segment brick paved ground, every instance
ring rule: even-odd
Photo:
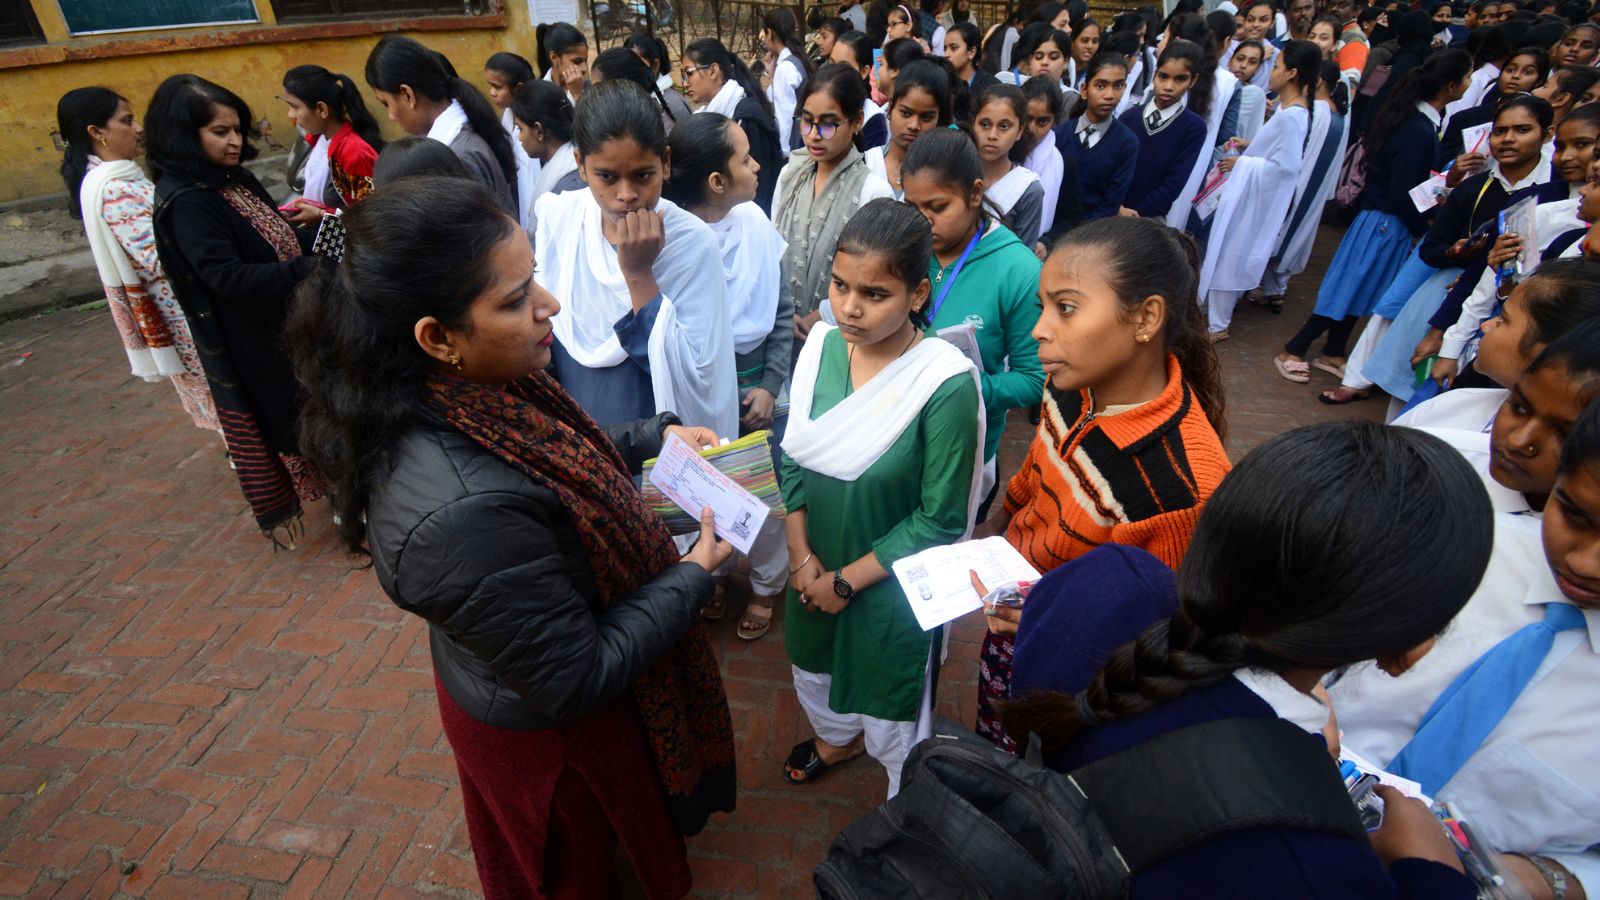
[[[372,577],[333,545],[325,507],[308,511],[309,535],[295,551],[275,554],[253,528],[216,438],[186,424],[169,389],[132,380],[104,310],[66,312],[0,327],[0,659],[0,895],[103,897],[471,895],[477,888],[449,750],[439,727],[423,626],[387,603]],[[863,759],[809,789],[784,786],[777,765],[790,746],[808,733],[791,691],[779,623],[767,639],[748,645],[732,636],[732,615],[715,630],[740,742],[740,809],[720,819],[691,845],[698,891],[703,896],[785,898],[809,895],[809,871],[834,832],[878,802],[886,785],[879,769]],[[1272,374],[1270,354],[1298,324],[1336,236],[1325,235],[1314,265],[1282,318],[1243,306],[1224,354],[1236,453],[1294,425],[1341,415],[1379,416],[1376,402],[1334,410]],[[943,710],[967,722],[974,712],[973,664],[981,623],[958,626],[940,690]],[[1011,469],[1028,434],[1015,427],[1006,440]],[[1316,372],[1312,388],[1332,384]]]

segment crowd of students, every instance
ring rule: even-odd
[[[1599,33],[1581,3],[1475,1],[1459,24],[1447,3],[1416,10],[1294,1],[1118,14],[1103,31],[1081,2],[1021,7],[984,34],[968,10],[929,0],[815,16],[811,47],[791,10],[766,14],[758,67],[703,38],[677,60],[650,34],[596,55],[572,25],[540,25],[537,61],[495,52],[471,82],[444,55],[400,34],[377,40],[363,71],[366,89],[406,137],[386,143],[355,79],[311,65],[286,71],[281,94],[305,139],[291,161],[294,197],[273,199],[251,173],[253,113],[236,93],[192,74],[165,80],[143,114],[109,88],[76,88],[60,100],[65,176],[136,376],[171,380],[194,423],[219,432],[259,528],[292,547],[304,502],[327,495],[341,540],[370,560],[393,602],[428,621],[442,717],[458,763],[480,877],[489,896],[607,896],[620,846],[651,896],[681,896],[690,886],[683,839],[735,804],[735,737],[705,624],[729,613],[732,551],[704,517],[694,544],[675,540],[639,495],[639,467],[673,434],[697,446],[767,431],[785,512],[763,523],[747,555],[752,589],[734,633],[758,641],[780,615],[796,695],[814,733],[773,765],[798,786],[863,753],[884,766],[893,798],[912,747],[930,735],[944,629],[922,629],[890,567],[910,554],[974,537],[1001,536],[1044,576],[1022,606],[986,606],[976,730],[1007,751],[1037,735],[1061,772],[1218,717],[1281,717],[1353,750],[1463,811],[1496,850],[1491,861],[1538,899],[1600,892],[1600,786],[1585,768],[1600,707],[1580,685],[1600,664],[1600,645],[1577,634],[1600,619],[1600,285]],[[1288,827],[1240,826],[1134,875],[1137,895],[1472,896],[1477,886],[1424,804],[1385,787],[1386,819],[1367,844]],[[1219,356],[1239,298],[1281,313],[1288,283],[1304,270],[1330,200],[1352,214],[1305,324],[1273,362],[1281,377],[1306,384],[1313,366],[1343,380],[1321,399],[1343,404],[1382,388],[1407,407],[1393,426],[1324,425],[1279,436],[1231,467]],[[999,439],[1028,413],[1038,424],[1018,471],[999,468]],[[1527,198],[1533,239],[1501,228],[1502,213]]]

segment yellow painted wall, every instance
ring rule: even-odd
[[[185,50],[0,69],[0,202],[64,191],[58,171],[61,159],[50,134],[56,127],[55,103],[68,89],[101,84],[130,98],[140,119],[156,87],[168,76],[191,72],[228,87],[246,99],[255,118],[269,117],[274,140],[287,145],[295,135],[284,105],[273,98],[281,91],[282,73],[296,65],[314,63],[351,76],[361,86],[373,115],[383,124],[386,136],[401,135],[366,88],[363,72],[366,56],[381,35]],[[534,59],[534,30],[525,0],[506,0],[508,28],[417,32],[410,35],[448,56],[464,79],[480,83],[483,63],[494,51],[508,49]],[[53,0],[33,0],[42,28],[53,45],[66,32]],[[124,38],[181,36],[205,32],[204,28],[120,35]],[[270,0],[256,0],[263,23],[272,22]],[[281,152],[262,146],[263,155]]]

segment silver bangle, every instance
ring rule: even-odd
[[[1530,855],[1522,856],[1538,871],[1552,891],[1553,900],[1566,900],[1567,892],[1567,878],[1565,872],[1551,864],[1549,860],[1543,857]]]

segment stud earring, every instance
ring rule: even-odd
[[[1149,342],[1150,338],[1149,334],[1144,333],[1140,333],[1136,335],[1136,341],[1140,343],[1145,343]]]
[[[461,368],[461,358],[457,352],[451,349],[447,357],[448,364],[459,371]]]

